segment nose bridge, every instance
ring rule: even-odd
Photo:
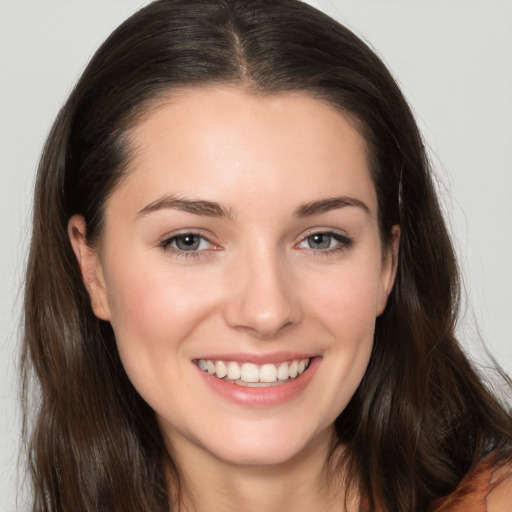
[[[300,313],[298,305],[294,300],[290,272],[286,258],[275,248],[260,245],[257,250],[247,250],[239,257],[234,265],[231,278],[233,292],[226,307],[226,320],[231,327],[247,329],[255,336],[262,338],[269,338],[279,333],[282,329],[295,323],[300,319]]]

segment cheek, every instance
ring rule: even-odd
[[[164,263],[158,262],[142,265],[135,264],[125,261],[122,267],[117,267],[106,277],[111,320],[121,361],[128,377],[137,391],[155,411],[165,411],[168,416],[175,417],[176,411],[185,410],[188,406],[183,401],[188,396],[186,391],[190,360],[187,354],[190,339],[194,337],[193,332],[215,308],[216,296],[205,292],[205,277],[189,272],[170,270]]]
[[[330,280],[325,280],[325,285],[311,283],[310,306],[311,315],[316,319],[315,325],[325,330],[326,338],[332,341],[325,347],[324,362],[326,368],[323,397],[319,399],[325,409],[330,411],[329,420],[333,421],[344,408],[361,382],[367,367],[372,351],[375,325],[378,309],[380,290],[379,273],[375,270],[378,266],[367,265],[359,267],[353,265],[348,269],[342,269],[332,274]]]
[[[348,345],[357,344],[373,335],[375,320],[378,314],[381,294],[381,287],[377,265],[353,266],[331,273],[328,279],[312,281],[309,286],[311,307],[322,323],[330,329],[335,339]]]
[[[116,271],[107,278],[108,301],[112,314],[112,321],[113,327],[128,336],[141,334],[148,335],[166,331],[168,326],[173,326],[172,331],[176,332],[186,328],[189,322],[197,321],[208,307],[209,297],[205,292],[204,281],[200,277],[177,271],[173,272],[146,264],[151,270],[139,271],[135,270],[130,266]],[[148,341],[154,337],[150,336]]]
[[[159,373],[154,371],[161,367],[163,375],[173,367],[176,372],[180,371],[176,362],[180,353],[186,348],[186,344],[182,343],[212,310],[216,300],[215,296],[205,292],[204,280],[199,275],[176,271],[170,272],[167,268],[157,265],[145,264],[147,270],[141,271],[142,265],[131,265],[127,263],[121,268],[117,267],[106,279],[111,320],[120,356],[126,371],[137,389],[141,391],[139,382],[149,383]]]

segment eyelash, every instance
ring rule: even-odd
[[[300,242],[296,247],[300,247],[301,244],[305,243],[314,236],[326,236],[330,238],[330,243],[333,240],[337,242],[336,247],[329,247],[322,249],[308,248],[304,248],[316,256],[320,257],[332,255],[332,254],[345,251],[351,248],[353,244],[353,239],[345,235],[332,231],[318,231],[312,232],[303,237]],[[160,242],[159,247],[166,251],[172,252],[175,256],[179,257],[190,258],[204,257],[207,249],[197,250],[199,249],[190,250],[180,249],[171,245],[190,236],[199,239],[199,248],[203,241],[211,245],[209,246],[216,247],[213,243],[201,234],[193,232],[184,232],[166,239]]]
[[[178,241],[190,237],[199,238],[199,245],[205,241],[212,246],[215,247],[215,246],[212,242],[202,235],[194,232],[183,232],[166,239],[162,241],[159,245],[164,251],[168,251],[179,257],[183,257],[187,258],[192,257],[200,257],[204,255],[205,250],[186,250],[177,248],[172,246],[172,244]]]
[[[314,236],[326,236],[330,238],[330,243],[333,240],[337,242],[337,245],[333,247],[329,247],[322,249],[315,249],[310,247],[305,249],[312,252],[316,256],[321,257],[328,256],[345,251],[351,248],[353,244],[353,239],[345,235],[343,235],[337,232],[327,230],[325,231],[315,231],[310,233],[303,237],[298,245],[305,243]]]

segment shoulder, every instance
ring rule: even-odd
[[[434,512],[512,512],[512,461],[496,462],[492,455],[482,460],[463,480],[455,492],[441,500],[437,501],[430,510]]]
[[[490,491],[486,497],[486,512],[512,512],[512,462],[508,462],[496,468],[493,472],[490,483]]]

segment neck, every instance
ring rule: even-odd
[[[192,444],[178,454],[173,450],[175,458],[179,465],[184,490],[180,512],[207,512],[213,510],[221,510],[225,512],[262,512],[279,512],[286,510],[316,512],[345,511],[350,512],[358,510],[358,500],[355,496],[348,500],[342,476],[334,477],[326,468],[329,455],[332,449],[332,431],[326,431],[315,438],[302,452],[291,459],[280,464],[264,465],[239,465],[224,461],[204,452],[201,448]]]

